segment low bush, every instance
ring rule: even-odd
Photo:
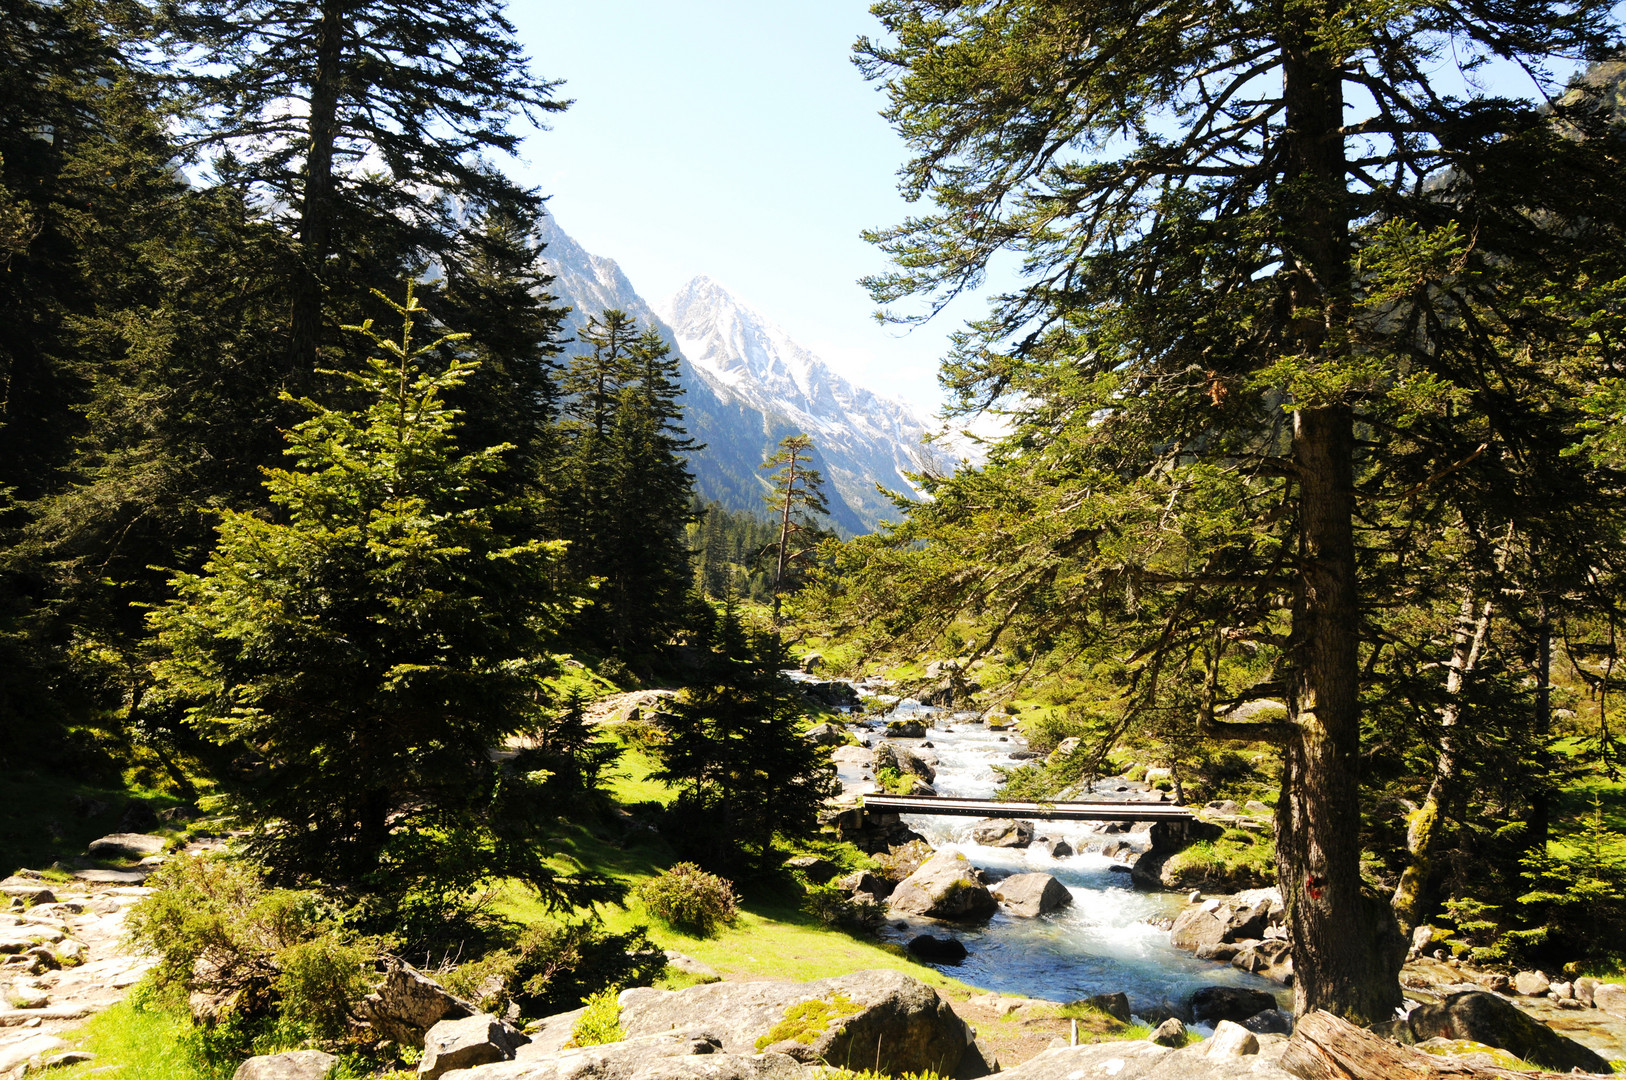
[[[737,900],[731,882],[719,876],[707,873],[695,864],[684,861],[638,887],[637,894],[652,914],[671,927],[702,937],[710,936],[719,925],[732,923],[737,916]]]
[[[862,934],[873,932],[886,920],[886,909],[883,904],[873,901],[859,901],[834,884],[809,886],[800,908],[824,925]]]
[[[612,986],[591,995],[586,999],[584,1012],[573,1025],[571,1038],[567,1046],[581,1047],[618,1042],[625,1038],[625,1032],[619,1023],[620,1009],[618,1000],[619,988]]]
[[[132,907],[126,925],[127,942],[160,958],[152,977],[159,992],[204,993],[216,1000],[206,1019],[249,1026],[266,1019],[307,1026],[316,1037],[333,1038],[343,1035],[355,1004],[368,990],[369,965],[379,950],[377,941],[348,933],[338,910],[315,892],[270,888],[249,865],[225,859],[171,859],[147,882],[155,891]]]

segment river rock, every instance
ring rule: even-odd
[[[991,894],[1006,906],[1012,914],[1025,917],[1034,917],[1047,914],[1073,903],[1072,894],[1055,878],[1047,873],[1036,872],[1011,875],[990,889]]]
[[[859,707],[860,699],[857,689],[849,683],[837,680],[828,681],[804,681],[797,684],[802,694],[819,704],[838,709]]]
[[[950,920],[976,919],[992,915],[997,909],[996,901],[977,876],[975,869],[962,853],[946,850],[935,854],[900,883],[889,898],[890,907],[901,913]]]
[[[448,1071],[514,1059],[517,1048],[530,1041],[528,1037],[493,1016],[479,1014],[459,1019],[439,1021],[426,1034],[418,1072],[424,1080],[435,1080]]]
[[[1270,1034],[1291,1035],[1294,1028],[1293,1017],[1289,1014],[1277,1008],[1263,1011],[1242,1021],[1242,1026],[1248,1030],[1260,1034]]]
[[[611,1043],[531,1055],[522,1050],[517,1059],[442,1073],[442,1080],[655,1080],[815,1080],[816,1071],[781,1053],[725,1054],[718,1042],[707,1032],[679,1033],[668,1032]]]
[[[15,876],[0,881],[0,895],[21,899],[24,903],[37,906],[56,902],[56,897],[51,888],[39,881]]]
[[[805,1063],[838,1062],[853,1069],[870,1069],[890,1075],[931,1070],[945,1076],[958,1072],[968,1051],[982,1058],[969,1028],[931,987],[899,971],[873,970],[805,983],[757,982],[721,983],[675,991],[635,988],[621,993],[621,1025],[630,1037],[701,1027],[716,1036],[722,1049],[730,1054],[783,1053]]]
[[[869,871],[859,871],[841,878],[837,883],[838,887],[852,895],[865,894],[869,899],[879,901],[888,898],[896,887],[894,882]]]
[[[1595,990],[1599,983],[1597,979],[1587,976],[1583,976],[1574,980],[1572,987],[1573,997],[1588,1007],[1595,1007]]]
[[[1193,1022],[1214,1024],[1224,1020],[1240,1023],[1263,1011],[1276,1008],[1274,996],[1261,991],[1237,987],[1209,986],[1198,989],[1190,996],[1189,1003]]]
[[[1104,1013],[1126,1024],[1130,1023],[1132,1018],[1131,1006],[1126,993],[1119,992],[1094,995],[1077,1003]]]
[[[890,743],[883,743],[874,750],[873,762],[876,769],[891,768],[903,775],[912,775],[922,780],[928,784],[935,780],[935,770],[918,755],[907,748]]]
[[[1067,737],[1057,744],[1056,748],[1046,757],[1046,764],[1053,764],[1063,761],[1077,751],[1082,742],[1079,737]]]
[[[915,937],[908,942],[907,948],[910,953],[930,962],[960,963],[968,956],[968,951],[963,942],[951,937],[938,938],[928,934],[922,934]]]
[[[1613,983],[1593,983],[1590,989],[1592,1002],[1595,1007],[1617,1017],[1626,1018],[1626,986]]]
[[[847,741],[847,735],[844,729],[828,723],[822,723],[812,727],[804,733],[804,737],[816,745],[835,747],[845,745]]]
[[[1207,1042],[1206,1058],[1239,1057],[1258,1054],[1260,1046],[1255,1033],[1241,1025],[1228,1020],[1221,1020],[1215,1027],[1214,1033]]]
[[[1075,852],[1071,844],[1064,839],[1047,842],[1046,848],[1050,857],[1059,859],[1073,856]]]
[[[909,720],[889,721],[886,726],[886,733],[889,738],[908,738],[923,739],[927,733],[924,725],[917,721]]]
[[[1515,992],[1521,996],[1543,996],[1548,993],[1550,986],[1550,981],[1546,975],[1539,971],[1522,971],[1514,974],[1513,981]]]
[[[233,1074],[233,1080],[322,1080],[338,1061],[336,1056],[317,1050],[299,1050],[271,1055],[254,1056],[244,1061]]]
[[[972,840],[979,845],[996,847],[1025,848],[1032,842],[1034,832],[1033,821],[1002,818],[988,818],[979,822],[972,832]]]
[[[399,960],[391,960],[383,984],[360,1002],[356,1010],[358,1018],[368,1023],[378,1035],[404,1046],[422,1048],[427,1032],[441,1021],[473,1016],[479,1011],[474,1005],[458,998],[411,966]]]
[[[1608,1064],[1602,1057],[1578,1043],[1559,1034],[1499,996],[1479,991],[1452,993],[1436,1004],[1421,1005],[1411,1011],[1407,1020],[1414,1041],[1419,1042],[1432,1038],[1467,1039],[1507,1050],[1528,1061],[1563,1073],[1579,1067],[1583,1072],[1602,1073],[1608,1072]]]
[[[1165,1047],[1174,1047],[1182,1045],[1186,1038],[1186,1026],[1180,1019],[1173,1017],[1165,1018],[1148,1036],[1147,1042]]]
[[[1282,926],[1286,913],[1278,889],[1268,888],[1243,891],[1227,898],[1212,898],[1184,910],[1177,916],[1171,932],[1171,943],[1177,947],[1194,951],[1206,945],[1262,939],[1272,927]]]
[[[1290,985],[1293,980],[1293,964],[1290,944],[1284,939],[1275,938],[1239,943],[1238,951],[1231,957],[1232,966],[1261,975],[1283,985]]]

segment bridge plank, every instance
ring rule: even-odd
[[[1159,803],[1115,801],[1061,801],[1048,803],[975,799],[935,796],[896,796],[876,793],[864,795],[864,809],[869,812],[954,816],[1025,818],[1048,820],[1085,820],[1190,821],[1195,816],[1188,807]]]

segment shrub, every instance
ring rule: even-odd
[[[803,911],[817,919],[823,925],[836,927],[856,933],[869,933],[879,927],[886,920],[886,907],[878,902],[855,900],[837,885],[812,886],[808,889],[801,906]]]
[[[223,859],[172,859],[148,881],[155,891],[131,908],[125,936],[133,946],[159,955],[153,978],[159,990],[210,994],[221,1003],[216,1020],[235,1016],[245,1023],[280,1013],[283,1020],[309,1026],[314,1034],[325,1037],[343,1034],[354,1003],[367,991],[366,966],[377,953],[377,941],[348,934],[336,909],[316,892],[269,888],[247,865]]]
[[[731,924],[737,916],[737,901],[731,882],[719,876],[706,873],[693,863],[683,862],[641,885],[636,892],[651,913],[671,927],[702,937],[710,936],[720,924]]]
[[[512,946],[462,966],[441,978],[451,992],[475,1001],[484,1011],[500,1014],[512,1003],[519,1005],[524,1016],[544,1016],[575,1009],[601,987],[649,986],[666,968],[665,954],[648,939],[646,927],[635,927],[625,934],[611,934],[595,921],[526,927]]]
[[[582,1047],[617,1042],[625,1038],[625,1032],[619,1022],[620,1008],[618,1000],[619,988],[612,986],[587,997],[585,1010],[573,1025],[571,1039],[567,1046]]]

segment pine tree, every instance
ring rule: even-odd
[[[552,97],[557,85],[532,76],[499,0],[433,0],[408,6],[371,0],[248,0],[181,0],[164,10],[165,43],[177,61],[176,77],[194,106],[197,140],[233,150],[242,159],[237,178],[282,215],[296,231],[301,257],[290,328],[292,367],[309,370],[326,335],[323,328],[324,290],[343,286],[349,270],[329,265],[335,255],[352,253],[387,236],[385,248],[419,264],[454,260],[463,254],[462,219],[493,206],[525,204],[536,213],[538,198],[517,188],[483,159],[491,151],[512,152],[520,137],[508,127],[515,114],[533,119],[566,106]]]
[[[752,633],[743,626],[732,601],[707,624],[695,628],[702,659],[700,671],[678,701],[668,740],[662,745],[659,778],[680,789],[673,809],[674,827],[667,831],[682,854],[727,877],[760,873],[770,867],[774,837],[805,838],[817,830],[817,811],[837,787],[826,751],[801,736],[802,707],[795,686],[780,672],[791,664],[787,650],[776,632]]]
[[[822,490],[823,478],[819,470],[812,468],[813,443],[811,438],[803,433],[782,438],[778,452],[761,465],[762,470],[774,470],[769,479],[773,491],[765,497],[778,522],[778,537],[775,547],[775,570],[773,580],[773,616],[776,621],[780,618],[782,594],[791,583],[801,565],[805,564],[813,547],[822,539],[813,520],[813,514],[828,514],[828,505]]]
[[[400,341],[383,340],[366,324],[357,328],[381,351],[362,372],[344,376],[366,407],[352,413],[303,402],[311,416],[289,433],[291,468],[267,472],[274,517],[234,510],[222,514],[217,546],[200,573],[176,576],[177,598],[151,616],[164,656],[154,667],[160,692],[184,706],[189,724],[241,755],[240,766],[220,779],[234,812],[253,830],[247,847],[282,880],[320,880],[394,907],[413,894],[447,905],[487,876],[518,875],[555,903],[602,899],[617,893],[608,881],[551,868],[538,834],[551,799],[541,773],[494,766],[489,752],[507,736],[537,729],[547,646],[576,601],[553,586],[562,544],[536,539],[526,506],[497,499],[489,482],[508,446],[459,450],[456,415],[444,399],[468,378],[473,361],[426,366],[447,339],[419,346],[412,334],[424,311],[408,289]]]
[[[1276,744],[1285,766],[1277,817],[1278,870],[1294,944],[1296,1005],[1375,1021],[1392,1014],[1404,947],[1387,906],[1361,879],[1362,685],[1384,648],[1385,603],[1414,572],[1418,525],[1462,491],[1514,480],[1526,522],[1540,522],[1543,491],[1618,492],[1618,479],[1564,466],[1558,454],[1573,438],[1578,391],[1599,378],[1575,324],[1542,317],[1539,296],[1600,299],[1599,285],[1619,279],[1622,221],[1599,200],[1622,169],[1595,92],[1581,88],[1549,110],[1480,95],[1458,98],[1430,83],[1437,64],[1454,55],[1470,67],[1511,56],[1537,72],[1548,57],[1603,55],[1616,31],[1607,5],[1458,1],[1430,7],[1168,3],[1149,9],[1047,2],[887,0],[876,7],[889,39],[860,42],[861,62],[891,93],[890,116],[916,155],[903,172],[905,194],[936,200],[936,210],[874,235],[899,268],[870,282],[878,302],[925,296],[932,312],[980,280],[997,251],[1021,251],[1025,278],[962,336],[943,376],[965,410],[1000,401],[1016,428],[983,470],[940,483],[915,524],[852,553],[847,565],[917,616],[938,626],[955,611],[988,611],[994,637],[1014,629],[1118,665],[1127,715],[1184,695],[1199,702],[1204,733]],[[1232,725],[1226,709],[1270,695],[1287,701],[1285,722]],[[1260,675],[1258,685],[1232,684],[1228,673]]]

